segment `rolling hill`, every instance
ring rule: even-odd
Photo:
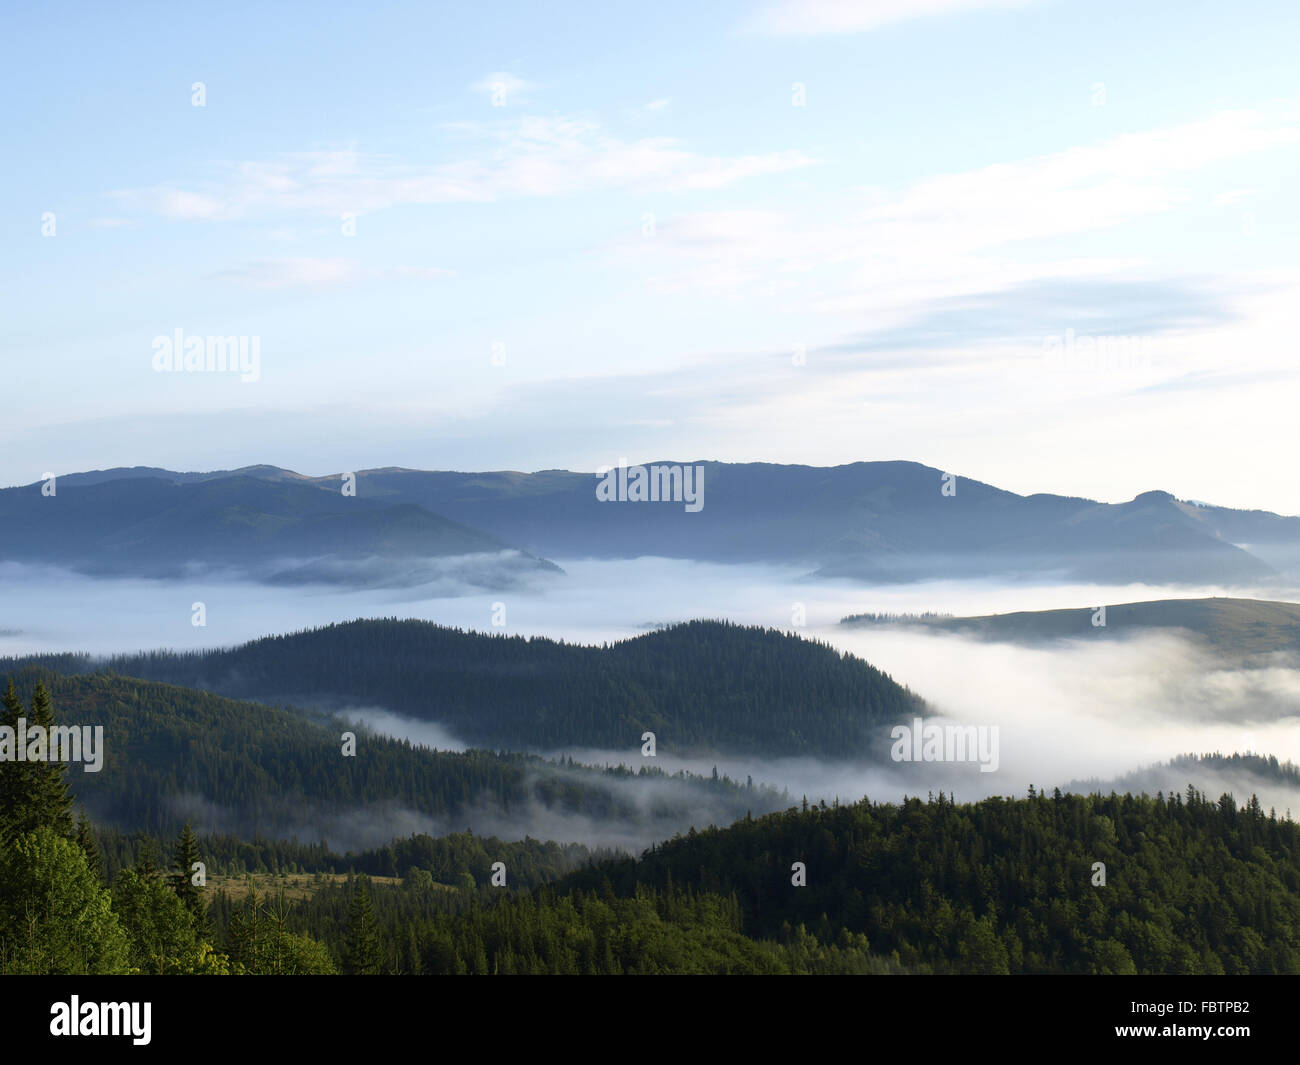
[[[1300,604],[1239,598],[1219,597],[1200,599],[1173,599],[1106,605],[1105,626],[1093,625],[1095,607],[1030,611],[967,617],[936,616],[850,615],[840,622],[847,627],[898,627],[953,634],[997,642],[1033,644],[1072,639],[1123,639],[1140,632],[1173,631],[1197,640],[1219,657],[1259,665],[1271,655],[1300,653]]]
[[[778,809],[789,797],[771,789],[650,768],[597,768],[521,754],[437,751],[368,732],[326,715],[233,700],[206,692],[104,672],[66,674],[39,667],[8,669],[24,702],[38,679],[51,691],[57,723],[103,727],[103,766],[92,773],[72,764],[67,775],[69,789],[97,823],[127,831],[173,836],[187,819],[201,833],[330,842],[338,848],[376,846],[412,832],[497,831],[519,838],[551,829],[553,839],[586,834],[632,846],[695,825],[730,822],[748,811]],[[356,734],[355,755],[344,757],[341,736],[347,730]]]
[[[232,649],[185,653],[157,652],[95,660],[65,656],[15,660],[15,665],[41,665],[63,672],[105,667],[115,673],[208,690],[232,697],[324,708],[375,705],[404,716],[442,725],[471,745],[514,750],[605,749],[639,763],[643,732],[654,731],[660,752],[687,755],[725,753],[785,757],[808,755],[844,759],[888,749],[888,724],[922,713],[923,701],[868,664],[825,645],[779,632],[721,622],[689,622],[602,647],[579,646],[546,639],[464,632],[419,620],[357,620],[251,642]]]

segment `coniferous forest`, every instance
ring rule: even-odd
[[[379,849],[338,854],[320,845],[197,835],[188,822],[171,838],[97,827],[80,808],[62,763],[0,761],[0,969],[7,973],[300,974],[595,974],[706,973],[1263,974],[1300,972],[1300,826],[1258,803],[1188,792],[1164,796],[1050,794],[958,804],[944,794],[890,803],[807,804],[705,830],[690,829],[634,858],[532,840],[510,843],[469,833],[396,839]],[[3,696],[4,725],[25,719],[50,730],[58,715],[49,687],[37,680],[26,704],[12,682]]]

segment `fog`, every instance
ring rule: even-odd
[[[635,636],[656,625],[702,617],[723,618],[823,636],[843,615],[865,612],[943,612],[961,615],[1071,607],[1163,598],[1192,598],[1215,595],[1292,599],[1300,597],[1300,588],[1075,584],[956,580],[870,586],[855,581],[811,579],[803,567],[702,563],[656,558],[617,561],[557,560],[565,574],[546,574],[511,592],[478,592],[466,585],[409,588],[347,587],[326,584],[270,585],[204,575],[175,580],[92,578],[51,567],[0,563],[0,655],[72,650],[102,653],[226,646],[263,636],[362,617],[412,617],[463,628],[595,643]],[[204,603],[204,625],[194,625],[194,603]]]
[[[943,790],[963,801],[1094,779],[1106,781],[1185,753],[1254,751],[1300,762],[1300,664],[1281,656],[1264,669],[1229,670],[1172,633],[1029,648],[909,630],[838,628],[839,617],[860,612],[941,612],[963,615],[1218,595],[1295,599],[1298,589],[941,581],[881,586],[811,579],[801,569],[773,566],[731,566],[649,558],[630,561],[557,560],[566,572],[507,593],[446,594],[447,589],[344,588],[315,585],[278,587],[200,577],[184,581],[94,579],[49,568],[0,565],[0,655],[72,650],[99,653],[231,645],[256,637],[360,617],[407,616],[465,628],[597,643],[636,636],[660,625],[702,616],[770,626],[816,638],[863,658],[922,695],[942,722],[997,727],[1000,747],[997,772],[981,773],[974,765],[825,763],[809,759],[679,758],[661,744],[653,764],[669,772],[722,773],[788,789],[794,801],[889,800]],[[475,812],[473,830],[513,838],[529,836],[636,847],[648,842],[643,832],[540,809],[525,819],[484,808]],[[464,749],[458,738],[435,725],[403,719],[381,707],[351,707],[344,713],[374,730],[445,750]],[[1241,802],[1255,789],[1266,806],[1300,809],[1300,801],[1286,786],[1259,784],[1248,774],[1228,782]],[[382,829],[462,830],[470,824],[436,824],[407,812],[392,810]],[[591,764],[643,764],[637,751],[554,751]],[[1211,771],[1187,770],[1188,781],[1215,796],[1225,782]],[[340,837],[377,838],[371,826],[334,826]],[[206,625],[193,625],[194,603],[203,603]],[[321,834],[306,818],[302,834],[309,839]],[[707,823],[710,811],[700,810],[692,823]]]

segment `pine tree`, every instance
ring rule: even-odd
[[[358,877],[348,912],[348,929],[344,945],[343,963],[344,973],[350,975],[371,975],[380,973],[381,951],[376,921],[365,877]]]
[[[71,811],[72,799],[67,790],[66,775],[67,765],[60,761],[18,761],[11,756],[18,754],[16,747],[0,764],[0,842],[8,842],[43,827],[48,827],[61,836],[69,839],[74,835]],[[52,702],[43,684],[38,682],[34,691],[31,714],[27,714],[10,678],[6,692],[0,702],[0,724],[17,730],[18,720],[25,717],[28,734],[38,725],[44,730],[46,756],[50,753],[51,730],[55,724]]]
[[[14,750],[0,751],[0,813],[0,844],[7,846],[22,833],[30,793],[29,778],[30,764],[24,761],[17,761],[16,738]],[[26,715],[10,676],[5,693],[0,699],[0,725],[12,729],[16,737],[19,719]]]
[[[202,923],[207,915],[203,895],[203,889],[192,882],[194,865],[200,862],[197,840],[188,820],[177,841],[173,856],[177,870],[172,876],[172,885],[177,895],[198,923]]]
[[[99,882],[103,883],[103,858],[91,824],[88,819],[83,805],[80,810],[76,830],[76,841],[86,856],[88,866]]]
[[[33,795],[39,823],[48,826],[61,836],[71,839],[74,831],[71,809],[73,800],[68,791],[66,775],[68,767],[65,762],[50,760],[32,765],[34,782]],[[43,683],[38,682],[34,689],[32,703],[32,724],[41,726],[45,730],[47,754],[52,754],[52,733],[55,723],[53,704],[49,694]]]
[[[157,867],[154,844],[147,836],[140,843],[136,862],[134,867],[141,877],[148,879],[155,879],[161,875]]]
[[[236,971],[257,975],[260,970],[260,964],[258,929],[261,904],[254,881],[249,876],[246,881],[248,890],[241,909],[233,912],[229,920],[227,936],[229,958]]]

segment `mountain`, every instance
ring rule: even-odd
[[[724,562],[774,562],[804,565],[822,575],[885,581],[1009,573],[1053,573],[1072,579],[1192,581],[1265,579],[1274,569],[1234,544],[1222,530],[1253,531],[1269,523],[1228,521],[1240,512],[1180,506],[1169,493],[1151,492],[1119,505],[1054,495],[1020,496],[965,477],[946,482],[942,471],[913,462],[863,462],[829,468],[789,465],[666,461],[648,465],[702,469],[702,506],[692,513],[680,502],[602,502],[597,496],[598,476],[554,470],[535,473],[451,473],[388,469],[359,472],[357,488],[377,498],[414,502],[552,557],[632,557],[654,555]],[[1279,542],[1300,545],[1300,519],[1279,519],[1268,531]]]
[[[1174,631],[1198,640],[1216,656],[1249,664],[1266,664],[1271,655],[1300,653],[1300,604],[1240,598],[1219,597],[1196,599],[1173,599],[1106,605],[1105,625],[1094,625],[1096,606],[964,617],[935,615],[903,616],[883,614],[849,615],[840,624],[851,627],[904,627],[956,634],[990,641],[1029,644],[1070,639],[1121,639],[1143,631]]]
[[[723,622],[693,621],[599,648],[544,639],[465,632],[420,620],[359,620],[255,641],[235,648],[184,653],[160,652],[111,658],[101,663],[64,656],[16,660],[15,665],[42,665],[64,672],[101,666],[119,674],[211,690],[230,697],[287,702],[310,707],[369,706],[443,726],[471,745],[514,750],[600,749],[624,752],[626,759],[640,764],[643,732],[654,731],[659,752],[680,755],[724,753],[785,757],[808,755],[844,759],[888,749],[888,725],[924,712],[922,700],[865,662],[820,643],[777,632]]]
[[[560,570],[554,564],[518,551],[497,537],[440,516],[411,503],[388,503],[342,495],[340,481],[330,485],[292,476],[271,478],[265,471],[222,475],[162,475],[163,471],[130,471],[72,476],[57,481],[53,495],[44,495],[39,484],[0,491],[0,559],[55,564],[97,575],[181,576],[199,567],[223,569],[273,582],[414,583],[413,577],[447,576],[480,587],[507,587],[519,579]]]
[[[598,474],[553,470],[532,473],[423,471],[391,467],[356,472],[356,499],[340,495],[341,474],[311,478],[270,465],[199,474],[142,468],[67,475],[59,480],[58,507],[35,486],[0,491],[0,557],[86,566],[130,561],[145,572],[181,555],[198,560],[235,554],[232,542],[258,557],[279,553],[299,559],[316,551],[354,555],[446,556],[516,546],[532,558],[632,558],[649,555],[717,562],[760,562],[796,565],[823,576],[885,581],[1020,574],[1082,580],[1168,582],[1260,582],[1300,568],[1300,518],[1181,502],[1156,490],[1119,505],[1050,494],[1023,496],[911,461],[862,462],[826,468],[777,464],[664,461],[648,466],[695,470],[693,502],[686,500],[681,480],[663,480],[668,501],[602,500]],[[287,579],[334,579],[326,566]]]

